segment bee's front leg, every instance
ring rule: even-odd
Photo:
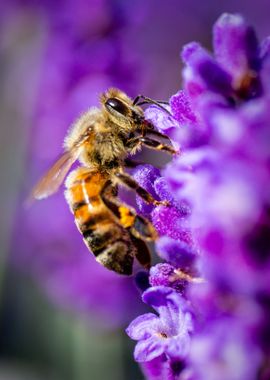
[[[114,175],[119,183],[123,185],[136,192],[136,194],[142,198],[146,203],[155,205],[156,206],[161,205],[166,206],[170,205],[168,201],[159,201],[154,198],[151,194],[137,183],[132,177],[125,173],[119,172],[118,172],[114,174]]]
[[[142,137],[140,140],[143,145],[151,149],[163,151],[173,155],[177,153],[177,152],[172,146],[165,144],[162,143],[158,141],[148,137]]]
[[[131,154],[132,154],[138,150],[141,146],[145,146],[151,149],[156,150],[164,151],[165,152],[173,155],[178,153],[171,145],[165,144],[162,143],[157,140],[151,138],[147,136],[139,136],[129,140],[127,143],[127,147],[131,150]],[[157,131],[157,136],[162,137],[164,136],[158,132]],[[152,131],[148,131],[148,133],[152,133]]]
[[[124,166],[127,168],[132,169],[145,164],[145,162],[141,161],[135,161],[128,158],[127,157],[124,161]]]

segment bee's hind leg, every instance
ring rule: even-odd
[[[145,240],[151,241],[157,239],[157,234],[154,227],[147,219],[137,214],[135,210],[126,205],[122,203],[116,198],[116,193],[115,188],[111,181],[107,181],[104,186],[100,194],[101,199],[105,205],[112,213],[116,219],[119,224],[123,227],[129,229],[131,233],[135,238]]]
[[[133,242],[136,247],[136,252],[135,254],[136,258],[141,265],[146,269],[149,270],[151,265],[151,255],[146,243],[141,239],[139,239],[133,236],[132,239]]]

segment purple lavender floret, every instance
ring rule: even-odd
[[[187,309],[184,299],[176,292],[169,288],[164,286],[158,286],[150,288],[144,292],[142,298],[144,302],[151,306],[157,311],[158,315],[151,313],[145,314],[138,317],[130,324],[126,331],[130,338],[138,341],[134,353],[135,360],[141,362],[148,362],[165,354],[168,359],[176,361],[184,359],[189,351],[190,341],[190,337],[193,327],[191,314]]]
[[[150,272],[149,281],[152,287],[153,286],[165,286],[170,287],[177,291],[178,292],[183,293],[187,284],[187,280],[186,280],[183,275],[182,277],[178,275],[177,270],[171,265],[167,263],[160,263],[156,265],[151,267]]]
[[[190,213],[190,207],[185,200],[179,202],[174,197],[165,178],[160,176],[160,171],[157,169],[150,165],[144,165],[137,167],[133,174],[134,177],[140,185],[150,192],[157,200],[169,201],[170,205],[168,206],[159,206],[155,208],[151,205],[147,204],[137,196],[137,202],[139,211],[150,218],[160,236],[166,235],[173,239],[185,242],[187,244],[192,244],[192,239],[187,219]]]
[[[145,189],[152,195],[156,197],[155,198],[159,200],[159,199],[155,191],[154,185],[156,178],[157,180],[160,176],[160,171],[156,168],[151,165],[143,165],[139,166],[134,170],[133,175],[134,179]],[[148,204],[142,200],[139,196],[136,196],[136,201],[138,208],[141,213],[145,215],[149,215],[153,209],[154,208],[153,206]]]
[[[256,379],[261,360],[261,352],[251,339],[248,333],[242,328],[241,324],[238,324],[232,319],[227,318],[221,319],[218,322],[209,324],[209,330],[202,334],[193,338],[190,353],[190,361],[195,379],[200,380],[231,380]]]
[[[214,28],[214,34],[213,43],[215,55],[218,63],[229,73],[230,73],[237,87],[237,81],[241,81],[249,70],[259,71],[261,64],[259,57],[259,46],[255,32],[251,26],[247,25],[240,15],[223,14],[215,25]]]
[[[159,285],[166,286],[170,286],[171,282],[173,281],[172,279],[174,275],[174,272],[175,268],[171,265],[167,263],[160,263],[156,265],[151,267],[150,272],[150,284],[153,286],[161,286]]]
[[[167,134],[180,149],[180,154],[176,156],[153,182],[153,188],[158,198],[170,200],[170,207],[156,207],[151,211],[150,216],[160,236],[156,244],[157,253],[165,262],[151,268],[149,280],[151,286],[144,294],[151,296],[151,289],[160,286],[182,296],[187,304],[192,304],[193,332],[190,338],[189,350],[182,361],[182,368],[178,375],[170,373],[172,368],[162,356],[144,364],[142,368],[149,379],[154,378],[155,367],[160,378],[204,380],[260,380],[269,378],[270,332],[269,322],[270,298],[270,164],[270,38],[265,39],[260,46],[254,31],[240,15],[224,14],[216,22],[213,32],[214,55],[210,53],[199,44],[194,42],[185,46],[182,55],[185,65],[183,70],[184,88],[170,98],[171,117],[155,106],[148,111],[149,118],[157,128]],[[181,288],[175,277],[175,273],[187,275],[188,280]],[[149,303],[157,306],[160,296],[156,297],[154,292]]]
[[[183,241],[178,241],[173,239],[166,236],[163,236],[157,241],[156,246],[157,251],[160,257],[164,260],[172,264],[176,268],[180,268],[183,270],[191,269],[195,265],[195,261],[197,257],[197,253],[195,249]]]

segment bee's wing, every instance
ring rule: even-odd
[[[27,204],[31,204],[33,200],[46,198],[54,193],[58,190],[65,178],[72,165],[78,158],[82,150],[84,144],[89,138],[93,133],[93,127],[96,122],[97,114],[92,114],[89,112],[75,124],[76,132],[79,136],[70,148],[66,148],[66,150],[36,185],[33,189],[26,203]],[[83,129],[83,133],[79,134],[77,129]],[[87,123],[84,127],[83,123]]]
[[[47,197],[51,195],[57,191],[64,180],[73,163],[76,161],[80,153],[80,149],[79,148],[70,150],[63,153],[60,157],[40,180],[33,189],[30,195],[30,201],[34,199],[42,199]]]

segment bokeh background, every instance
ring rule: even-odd
[[[132,278],[122,278],[101,268],[86,250],[63,198],[62,191],[51,198],[25,209],[24,201],[34,183],[60,153],[63,139],[70,124],[81,112],[98,103],[98,95],[111,86],[119,87],[133,97],[140,93],[156,99],[166,99],[181,87],[181,62],[179,56],[182,45],[196,39],[211,50],[211,26],[222,12],[240,12],[254,25],[260,39],[270,34],[269,14],[270,4],[267,0],[248,1],[150,0],[58,0],[2,0],[0,7],[0,156],[1,189],[0,236],[0,380],[32,380],[141,379],[142,375],[132,359],[133,343],[125,336],[124,328],[143,308]],[[157,157],[148,157],[154,163]]]

